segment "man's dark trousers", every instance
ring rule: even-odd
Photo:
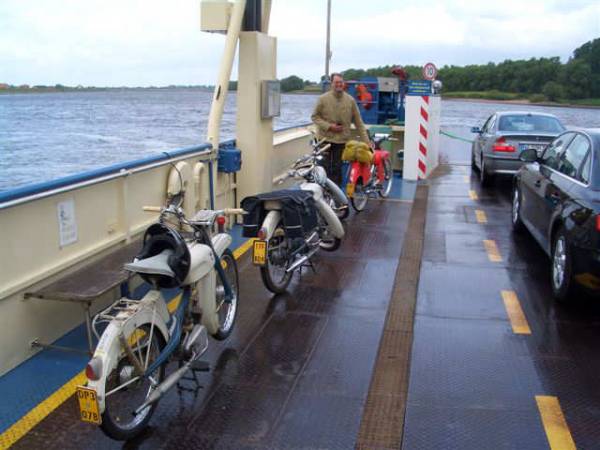
[[[336,143],[328,142],[331,146],[325,154],[323,159],[320,164],[325,168],[329,178],[341,187],[342,181],[342,161],[341,159],[343,151],[345,147],[345,143]]]

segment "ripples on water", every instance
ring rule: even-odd
[[[198,145],[206,142],[206,128],[212,94],[195,89],[175,89],[171,90],[132,90],[38,94],[0,95],[0,191],[27,184],[50,180],[88,170],[156,154],[162,151]],[[527,109],[554,113],[567,125],[590,127],[600,125],[600,110],[540,107],[454,101],[444,101],[442,107],[442,126],[470,138],[469,127],[481,124],[494,110]],[[282,95],[281,116],[275,119],[276,129],[308,122],[316,100],[315,95]],[[233,138],[235,130],[235,95],[228,95],[222,125],[221,140]]]

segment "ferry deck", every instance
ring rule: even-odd
[[[399,179],[389,200],[371,200],[365,212],[349,216],[345,240],[337,253],[320,252],[314,262],[316,273],[308,268],[295,277],[286,294],[273,296],[265,288],[246,251],[238,251],[241,297],[239,315],[233,335],[224,342],[211,341],[206,357],[211,370],[171,390],[160,402],[145,434],[127,443],[107,439],[99,428],[79,421],[77,404],[70,383],[56,385],[56,373],[76,375],[87,361],[84,356],[49,350],[1,377],[0,448],[45,449],[115,448],[244,449],[534,449],[600,448],[600,358],[596,349],[600,328],[600,302],[589,297],[565,306],[553,302],[549,285],[549,260],[528,234],[513,236],[510,226],[510,181],[499,179],[488,189],[481,189],[468,164],[468,147],[463,143],[441,137],[442,164],[428,180],[412,184]],[[18,410],[42,388],[54,393],[21,418]],[[81,328],[65,338],[85,347],[85,337]]]

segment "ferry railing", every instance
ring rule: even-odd
[[[201,145],[179,149],[172,151],[165,151],[159,154],[136,160],[120,163],[67,176],[54,180],[32,184],[16,188],[0,193],[0,209],[8,208],[20,204],[68,191],[118,178],[126,177],[132,174],[145,171],[193,157],[198,157],[199,162],[213,161],[217,160],[217,153],[213,151],[210,144],[206,143]],[[222,144],[231,144],[230,140]]]

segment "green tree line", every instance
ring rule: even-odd
[[[486,91],[495,90],[523,94],[542,94],[549,100],[593,98],[600,98],[600,38],[596,38],[575,49],[571,58],[564,65],[558,57],[542,58],[532,58],[528,60],[506,60],[500,63],[490,63],[483,65],[453,66],[444,66],[439,70],[438,77],[444,84],[444,91],[450,92],[459,91]],[[366,76],[392,76],[393,64],[369,69],[349,69],[342,72],[345,79],[359,79]],[[421,79],[421,66],[403,66],[410,79]]]

